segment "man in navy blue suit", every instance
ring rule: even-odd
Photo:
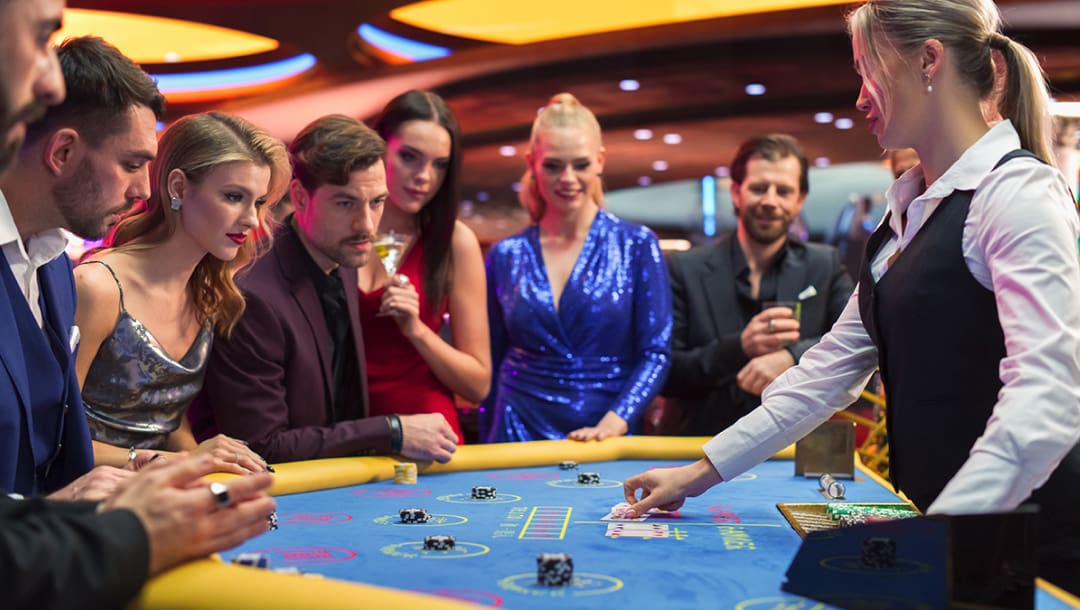
[[[4,608],[23,608],[120,607],[135,595],[147,578],[185,561],[227,548],[265,530],[274,502],[264,493],[271,480],[268,474],[252,475],[215,487],[200,479],[214,468],[206,459],[158,460],[127,480],[103,503],[16,498],[0,495],[0,579],[4,584]],[[108,193],[102,184],[110,174],[83,175],[70,189],[57,188],[61,181],[15,172],[19,182],[36,184],[41,190],[17,206],[0,197],[0,269],[5,290],[0,300],[0,397],[0,468],[7,480],[44,486],[85,469],[89,448],[77,387],[69,388],[70,376],[49,380],[51,372],[70,369],[70,354],[55,332],[71,322],[74,300],[70,268],[64,257],[42,263],[39,238],[49,229],[22,234],[23,227],[72,226],[92,234],[100,232],[108,220],[95,219],[93,211]],[[64,0],[0,0],[0,179],[4,176],[21,146],[29,123],[63,98],[67,76],[75,109],[87,87],[112,83],[93,83],[93,71],[73,77],[72,71],[86,68],[84,60],[117,59],[123,56],[98,41],[68,44],[61,54],[65,73],[58,70],[57,55],[48,38],[60,25]],[[37,159],[54,171],[75,160],[84,165],[96,155],[76,147],[72,139],[86,131],[65,131],[55,122],[30,130],[30,149],[57,155]],[[31,310],[23,284],[13,280],[18,264],[7,257],[14,247],[14,258],[32,258],[41,270],[35,274],[38,312]],[[36,426],[58,422],[64,426],[53,430],[65,446],[51,452],[42,469],[37,465]],[[82,497],[100,494],[116,479],[92,474],[78,479],[60,495]],[[56,220],[59,204],[86,203],[83,226],[70,221],[70,208]],[[46,383],[62,387],[68,405],[54,403],[55,415],[48,412]],[[98,157],[111,148],[107,134],[94,149]],[[90,122],[106,119],[89,106]],[[44,344],[49,351],[23,354],[24,346],[36,350]],[[107,97],[117,93],[103,85],[98,90]],[[51,350],[54,362],[32,362],[34,357],[45,360]],[[108,170],[109,162],[86,167]],[[25,207],[30,200],[38,202],[38,207]]]
[[[74,324],[75,291],[61,227],[86,238],[101,238],[129,205],[150,195],[148,165],[156,153],[156,120],[164,110],[164,99],[151,79],[139,66],[99,39],[86,37],[68,40],[57,51],[67,90],[66,100],[48,110],[40,121],[25,127],[25,143],[0,184],[0,285],[6,297],[0,303],[0,387],[0,488],[27,495],[52,494],[61,499],[103,499],[132,472],[113,468],[93,468],[91,445],[73,362],[80,334]]]

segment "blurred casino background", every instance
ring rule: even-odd
[[[312,118],[335,111],[368,120],[393,96],[409,88],[430,88],[448,99],[464,129],[463,217],[487,244],[518,230],[528,222],[515,194],[530,126],[538,108],[554,93],[570,90],[599,116],[609,157],[604,175],[609,210],[650,226],[673,248],[687,247],[733,225],[726,168],[739,141],[759,132],[787,132],[801,139],[813,166],[810,192],[799,231],[813,240],[834,241],[847,230],[852,202],[861,202],[869,223],[880,213],[880,197],[893,178],[854,104],[860,83],[854,72],[843,17],[851,4],[829,0],[427,0],[70,0],[63,36],[96,34],[113,43],[155,76],[169,99],[168,121],[193,112],[218,109],[244,116],[286,141]],[[1080,0],[998,0],[1006,19],[1007,33],[1032,48],[1040,57],[1056,97],[1058,161],[1070,177],[1077,177],[1077,133],[1080,123]]]

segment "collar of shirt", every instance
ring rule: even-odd
[[[4,194],[0,191],[0,246],[8,256],[17,253],[20,258],[34,270],[55,259],[65,252],[67,240],[60,229],[49,229],[30,236],[25,245],[21,239]],[[9,260],[9,264],[16,262]]]
[[[786,263],[791,246],[791,237],[787,238],[782,246],[761,276],[757,298],[753,297],[750,284],[750,270],[736,235],[731,240],[732,248],[731,253],[732,269],[734,273],[736,294],[739,298],[744,315],[744,325],[754,315],[760,311],[760,304],[765,301],[776,300],[779,273]]]
[[[336,273],[337,269],[330,273],[324,272],[305,247],[304,249],[305,259],[306,260],[310,275],[315,285],[316,291],[319,295],[321,300],[328,295],[333,295],[342,294],[342,286],[340,278]],[[286,219],[285,224],[292,233],[297,233],[294,216],[291,215]]]
[[[1019,136],[1010,121],[1006,119],[996,124],[954,162],[943,175],[923,192],[924,174],[921,164],[915,166],[892,184],[886,193],[887,207],[890,214],[890,227],[899,239],[899,244],[902,249],[913,237],[942,200],[956,190],[974,190],[1001,158],[1007,153],[1020,147]],[[902,227],[902,218],[906,212],[906,227]]]

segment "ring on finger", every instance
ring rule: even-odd
[[[771,319],[768,320],[767,328],[768,326],[768,332],[772,333],[773,331],[774,333],[775,323],[775,319]]]
[[[228,488],[225,484],[218,482],[212,482],[209,486],[209,490],[219,507],[223,508],[230,505],[231,501]]]
[[[235,459],[234,461],[237,463],[240,461],[241,457],[240,453],[238,452],[237,451],[234,455]]]

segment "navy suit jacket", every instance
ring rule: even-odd
[[[63,347],[54,351],[59,355],[64,387],[61,401],[34,412],[30,404],[30,388],[36,384],[53,383],[40,371],[28,370],[19,338],[16,307],[25,307],[25,298],[21,292],[9,290],[13,279],[6,259],[0,253],[0,272],[8,275],[0,285],[5,297],[0,300],[0,488],[26,494],[50,493],[89,471],[94,466],[91,441],[75,370],[74,321],[76,295],[71,263],[65,254],[41,267],[37,273],[42,296],[45,333],[51,333]],[[25,480],[27,473],[20,477],[16,471],[20,453],[25,456],[30,451],[36,468],[33,488],[16,489],[16,478]]]
[[[760,398],[738,389],[736,375],[749,361],[741,346],[742,316],[736,293],[736,272],[731,254],[736,236],[729,232],[713,243],[668,256],[668,264],[673,294],[672,365],[662,395],[668,398],[660,434],[714,434],[729,426],[760,403]],[[777,300],[801,302],[799,342],[788,347],[796,361],[828,331],[839,316],[854,290],[854,284],[842,263],[838,252],[834,247],[789,240],[787,253],[778,271]],[[814,296],[804,296],[812,285]]]

